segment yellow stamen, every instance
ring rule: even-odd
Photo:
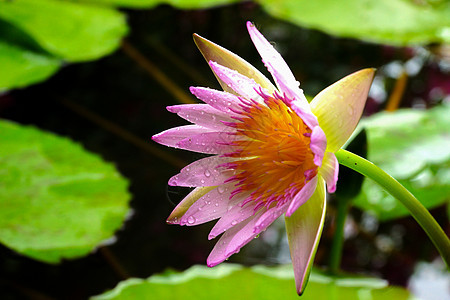
[[[237,186],[245,192],[252,192],[252,198],[265,202],[267,198],[274,197],[279,201],[284,199],[287,193],[292,194],[299,191],[304,186],[306,179],[304,173],[308,170],[317,170],[317,166],[313,162],[314,155],[310,149],[310,138],[303,134],[312,132],[294,111],[280,99],[276,97],[266,97],[265,104],[252,104],[247,111],[242,113],[242,120],[237,123],[237,134],[247,138],[243,141],[239,140],[234,144],[240,149],[234,157],[239,157],[233,168],[238,171],[236,176]]]

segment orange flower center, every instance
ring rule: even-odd
[[[229,165],[229,168],[236,170],[237,174],[227,181],[238,181],[232,195],[242,192],[252,192],[242,205],[253,200],[257,202],[255,210],[262,206],[269,207],[272,203],[283,204],[301,190],[307,181],[316,175],[317,167],[313,161],[314,156],[310,148],[310,140],[311,130],[305,125],[303,121],[276,93],[273,97],[264,96],[265,105],[255,102],[249,103],[243,99],[243,109],[240,120],[235,123],[236,135],[241,138],[232,144],[238,146],[238,151],[229,154],[226,156],[240,158]],[[245,140],[240,139],[245,136]]]

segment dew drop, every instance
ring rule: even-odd
[[[352,107],[350,105],[347,110],[348,110],[348,113],[351,117],[354,113],[354,111]]]
[[[235,226],[237,223],[236,219],[235,221],[234,219],[231,223],[232,226]]]
[[[191,217],[188,217],[187,221],[189,224],[193,224],[195,222],[195,218],[193,216],[189,216]]]
[[[218,207],[219,205],[219,203],[215,203],[215,206]]]
[[[219,186],[217,189],[218,193],[221,194],[225,191],[225,188],[223,186]]]
[[[211,172],[209,170],[205,170],[204,173],[204,174],[206,177],[210,177],[211,176]]]

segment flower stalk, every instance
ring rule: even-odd
[[[340,164],[350,168],[373,180],[381,186],[388,192],[402,203],[409,211],[414,218],[424,230],[436,247],[447,266],[447,268],[450,268],[450,241],[449,239],[437,222],[425,207],[404,187],[395,179],[378,167],[369,161],[357,155],[345,150],[339,149],[335,154]]]
[[[339,199],[338,197],[335,224],[335,229],[333,237],[330,255],[329,260],[329,272],[332,274],[336,274],[339,272],[342,256],[343,247],[344,241],[344,231],[345,223],[348,211],[350,206],[350,202],[346,199]]]

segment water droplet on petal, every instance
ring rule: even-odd
[[[348,113],[351,117],[353,115],[354,111],[352,107],[350,105],[347,110],[348,110]]]
[[[188,217],[187,221],[190,225],[191,224],[195,223],[195,218],[193,216],[189,216],[191,217]]]
[[[221,194],[225,191],[225,188],[223,186],[219,186],[217,189],[218,193]]]
[[[234,219],[231,223],[232,226],[235,226],[237,223],[236,219],[235,221]]]
[[[204,174],[206,177],[210,177],[211,176],[211,172],[209,170],[205,170],[204,173]]]

